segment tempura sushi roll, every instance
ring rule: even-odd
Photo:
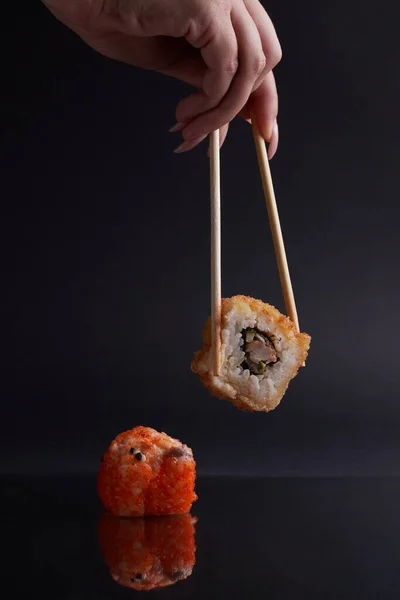
[[[194,490],[196,474],[196,466],[191,449],[177,440],[147,427],[139,426],[118,435],[103,456],[98,479],[98,492],[104,507],[114,515],[130,517],[135,516],[181,514],[189,512],[193,503],[197,498]]]
[[[280,313],[276,308],[259,300],[240,295],[222,300],[221,335],[222,353],[220,376],[213,375],[210,320],[209,318],[203,331],[204,346],[195,356],[192,362],[192,370],[197,373],[213,395],[230,401],[243,410],[268,412],[279,404],[290,382],[297,374],[307,356],[311,339],[306,333],[298,333],[292,321]]]
[[[150,517],[130,519],[120,518],[104,513],[99,520],[99,540],[102,556],[109,569],[113,579],[122,585],[140,591],[163,587],[171,585],[190,576],[195,564],[195,526],[196,519],[189,514],[159,517]]]

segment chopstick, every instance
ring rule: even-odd
[[[210,149],[210,194],[211,216],[211,340],[213,372],[215,376],[220,376],[221,356],[221,217],[220,184],[220,134],[218,130],[211,133],[209,137]],[[298,331],[300,331],[298,317],[285,249],[276,200],[265,142],[259,130],[256,120],[252,117],[252,126],[257,156],[267,208],[271,231],[286,312]]]
[[[213,371],[215,376],[220,376],[221,356],[221,220],[220,197],[220,137],[219,130],[210,133],[210,193],[211,215],[211,342]]]
[[[252,114],[252,127],[258,161],[269,219],[273,242],[278,268],[280,281],[286,310],[287,314],[299,332],[300,330],[298,317],[290,275],[287,260],[275,195],[265,142],[260,132],[254,116]]]

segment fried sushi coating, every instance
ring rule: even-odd
[[[191,365],[192,371],[198,374],[212,395],[230,401],[241,410],[269,412],[277,407],[285,393],[291,380],[295,377],[307,358],[311,337],[305,333],[298,333],[292,321],[272,306],[259,300],[241,295],[222,299],[221,330],[221,368],[219,377],[214,375],[212,365],[211,336],[211,323],[209,317],[203,330],[203,348],[196,353]]]
[[[148,427],[138,426],[133,429],[119,434],[111,444],[103,456],[98,477],[98,492],[104,508],[117,516],[131,517],[138,516],[183,514],[189,512],[197,496],[194,490],[196,474],[196,466],[191,449],[174,438]]]

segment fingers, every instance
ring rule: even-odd
[[[185,141],[178,146],[174,151],[176,153],[180,153],[188,151],[192,149],[203,141],[207,136],[202,136],[190,141]],[[221,148],[226,138],[229,127],[229,123],[220,128],[220,140],[219,147]],[[210,156],[210,152],[208,150],[208,156]],[[173,129],[169,130],[173,132]]]
[[[243,5],[238,8],[232,11],[231,18],[233,28],[235,32],[237,41],[239,66],[230,86],[221,101],[217,102],[215,107],[199,115],[193,116],[190,124],[183,130],[184,139],[191,139],[205,133],[207,134],[232,120],[240,111],[246,103],[257,79],[265,69],[265,58],[262,48],[260,36],[254,22]],[[178,121],[185,121],[188,113],[181,113],[178,106],[177,117]],[[215,60],[220,60],[220,57],[215,57]]]
[[[249,102],[240,114],[245,120],[251,123],[251,116],[255,119],[259,128],[261,134],[266,141],[269,142],[268,155],[270,159],[274,156],[277,150],[279,137],[277,124],[278,104],[278,99],[274,76],[271,71],[265,78],[260,86],[252,94]]]
[[[176,113],[178,121],[184,122],[208,111],[218,105],[227,92],[238,69],[238,45],[235,32],[229,14],[228,14],[222,23],[211,27],[207,36],[202,38],[200,50],[206,69],[202,81],[200,90],[188,97],[183,99],[178,105]],[[198,44],[194,40],[193,44],[196,48]]]
[[[272,22],[265,10],[258,0],[244,0],[247,9],[258,29],[264,54],[266,58],[266,65],[263,73],[255,84],[253,91],[255,91],[263,81],[265,76],[279,63],[282,57],[282,50]],[[269,136],[271,135],[273,122],[271,124],[271,128],[269,131]]]
[[[274,75],[271,70],[265,77],[261,84],[253,93],[250,100],[252,113],[256,119],[261,134],[266,141],[270,141],[273,131],[273,127],[277,117],[278,111],[278,98]],[[248,117],[250,116],[247,106],[245,116]]]
[[[273,24],[261,4],[256,0],[244,0],[244,4],[240,4],[232,10],[231,17],[232,28],[236,36],[238,67],[235,73],[234,46],[230,37],[229,61],[233,67],[230,71],[231,78],[229,83],[229,77],[220,78],[217,74],[222,72],[218,70],[219,50],[222,42],[214,43],[210,42],[207,49],[207,68],[203,81],[202,89],[191,97],[185,99],[178,105],[177,114],[178,121],[186,123],[182,133],[185,140],[189,141],[222,127],[242,111],[246,112],[245,107],[251,95],[252,103],[262,136],[270,142],[274,133],[274,145],[277,146],[278,134],[273,130],[278,110],[278,98],[272,70],[281,59],[282,51]]]
[[[278,97],[274,77],[271,70],[279,63],[282,57],[282,50],[272,22],[265,10],[258,0],[243,0],[258,29],[267,63],[267,74],[260,84],[260,88],[255,91],[251,98],[252,108],[256,115],[258,125],[261,133],[265,140],[269,142],[273,133],[274,124],[278,113]]]
[[[257,0],[244,0],[245,5],[257,28],[260,36],[263,50],[266,60],[266,72],[272,71],[280,61],[282,57],[282,51],[275,29],[271,20],[261,3]]]
[[[185,40],[179,39],[174,39],[174,44],[184,42],[184,44],[180,44],[180,51],[176,56],[169,60],[167,65],[159,66],[156,70],[165,75],[167,75],[183,81],[196,88],[201,88],[207,69],[199,51],[188,44]],[[171,38],[167,40],[171,43]]]

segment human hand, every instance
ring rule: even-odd
[[[176,111],[177,124],[170,131],[181,131],[184,141],[175,151],[182,152],[195,148],[212,130],[221,129],[221,145],[225,138],[230,121],[239,114],[250,120],[250,101],[253,115],[265,140],[269,142],[269,157],[274,156],[278,143],[278,129],[277,125],[278,99],[272,70],[281,59],[281,48],[271,20],[258,0],[42,0],[56,17],[75,32],[90,46],[104,55],[133,65],[175,77],[196,87],[197,91],[179,102]]]

